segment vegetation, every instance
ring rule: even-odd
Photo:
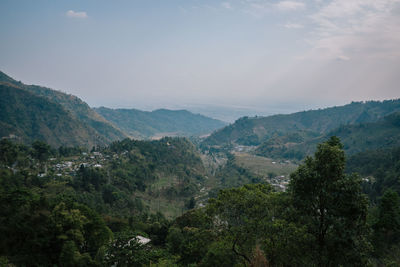
[[[106,148],[91,152],[76,148],[61,148],[56,150],[42,142],[36,142],[30,147],[13,143],[5,139],[0,141],[0,236],[0,255],[2,262],[19,265],[102,266],[144,266],[149,265],[168,266],[360,266],[386,264],[399,265],[398,255],[400,238],[400,199],[396,189],[389,186],[380,197],[380,190],[374,201],[369,202],[362,190],[367,188],[358,175],[345,173],[345,159],[343,147],[338,138],[333,137],[318,146],[314,157],[308,157],[291,176],[288,191],[278,192],[266,183],[258,183],[257,177],[237,166],[234,157],[230,156],[224,170],[217,172],[220,178],[239,175],[243,181],[226,180],[219,188],[227,188],[216,192],[203,208],[195,208],[198,185],[204,183],[204,167],[192,144],[184,138],[165,138],[159,141],[142,141],[126,140],[115,142]],[[182,209],[192,208],[171,221],[162,214],[146,205],[145,195],[167,202],[182,203]],[[369,157],[359,155],[348,160],[347,171],[356,165],[357,160],[365,160]],[[72,169],[58,170],[53,167],[67,160],[72,162]],[[153,186],[169,175],[173,184]],[[142,243],[140,235],[151,239],[150,243]],[[399,151],[387,150],[378,153],[391,153],[393,157]],[[100,161],[101,167],[85,166]],[[80,167],[74,170],[75,163],[80,163]],[[93,158],[94,162],[81,163]],[[239,183],[252,183],[243,186]]]
[[[285,142],[279,142],[279,139],[271,139],[261,145],[256,149],[256,153],[259,155],[276,158],[282,158],[300,160],[315,152],[315,148],[317,144],[326,140],[332,135],[340,137],[343,143],[346,154],[351,155],[368,150],[373,150],[379,148],[391,148],[400,146],[400,112],[395,112],[382,118],[375,122],[345,125],[339,127],[319,137],[299,139],[299,141]]]
[[[191,211],[176,219],[167,236],[167,243],[171,252],[179,255],[181,264],[186,265],[193,264],[201,266],[219,265],[224,266],[246,265],[250,266],[258,263],[262,266],[310,266],[363,266],[372,258],[367,219],[368,200],[361,190],[361,179],[355,175],[344,175],[345,158],[338,138],[333,138],[319,146],[314,158],[310,158],[294,173],[287,192],[275,192],[269,185],[255,184],[220,191],[215,199],[210,199],[205,208]]]
[[[130,135],[136,138],[145,138],[156,137],[161,134],[185,136],[208,134],[217,129],[221,128],[226,125],[221,121],[209,118],[198,114],[194,114],[185,110],[171,110],[161,109],[150,112],[142,111],[134,109],[111,109],[103,107],[94,110],[111,122]]]
[[[91,135],[96,137],[96,145],[104,145],[117,140],[127,137],[123,132],[113,126],[107,121],[92,109],[82,100],[75,96],[71,95],[45,87],[34,85],[27,85],[20,82],[16,81],[2,72],[0,70],[0,82],[4,82],[26,90],[37,96],[45,98],[51,102],[59,104],[63,109],[72,115],[76,121],[84,125],[92,131]],[[61,143],[68,146],[75,145],[70,143]]]
[[[85,146],[89,147],[101,143],[96,137],[96,132],[73,117],[58,104],[52,102],[45,98],[35,95],[24,89],[8,84],[0,83],[0,137],[8,137],[23,143],[28,144],[36,140],[42,140],[56,147],[62,144],[69,146]]]
[[[297,167],[297,165],[290,161],[286,160],[278,160],[270,158],[266,158],[248,153],[242,153],[236,152],[234,154],[237,164],[243,168],[245,168],[258,175],[271,178],[277,176],[283,176],[288,177]]]
[[[166,138],[159,141],[148,142],[128,140],[112,143],[109,147],[90,153],[78,148],[60,147],[57,151],[45,143],[38,141],[29,146],[13,143],[5,138],[0,141],[0,205],[2,209],[0,232],[2,239],[0,243],[0,255],[9,262],[18,265],[42,265],[94,266],[118,262],[136,264],[154,261],[168,253],[164,250],[148,252],[148,247],[135,240],[127,242],[139,234],[150,237],[153,245],[164,245],[169,223],[162,214],[146,205],[146,198],[153,198],[162,202],[170,202],[180,207],[178,215],[189,206],[193,208],[194,202],[193,195],[197,192],[198,183],[203,180],[203,166],[192,144],[184,138]],[[123,254],[131,249],[138,249],[143,255],[143,259],[138,259],[136,254],[130,256]],[[170,183],[162,187],[153,186],[162,177],[168,177]]]
[[[315,110],[306,111],[285,115],[276,115],[265,117],[244,117],[238,120],[234,123],[214,133],[203,142],[202,146],[207,148],[215,146],[219,147],[234,144],[253,146],[257,146],[273,138],[277,139],[275,144],[279,145],[283,141],[287,144],[299,142],[303,138],[309,139],[316,135],[324,135],[337,128],[343,125],[376,122],[381,118],[392,113],[400,110],[400,100],[389,100],[381,102],[377,101],[359,102],[354,102],[344,106]]]
[[[187,138],[162,138],[156,141],[144,141],[125,139],[104,145],[111,140],[121,137],[106,123],[78,99],[46,88],[24,85],[0,72],[0,134],[0,169],[0,266],[381,266],[400,266],[400,155],[399,130],[400,125],[399,100],[377,102],[355,103],[342,107],[261,118],[244,118],[212,135],[201,144],[199,138],[191,139],[202,148],[203,154]],[[166,122],[169,111],[154,111]],[[297,165],[281,158],[295,158]],[[272,158],[255,156],[253,152]]]

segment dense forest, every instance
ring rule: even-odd
[[[175,110],[159,109],[151,112],[132,109],[113,109],[102,107],[93,109],[106,119],[111,122],[131,136],[137,138],[143,138],[156,137],[161,134],[165,135],[184,136],[197,136],[211,133],[213,131],[225,126],[224,122],[198,114],[194,114],[186,110]]]
[[[54,148],[38,140],[28,146],[2,139],[0,143],[0,237],[0,265],[13,266],[185,266],[398,266],[400,262],[400,187],[398,183],[400,156],[398,148],[365,151],[346,158],[343,145],[336,136],[317,145],[314,155],[306,158],[292,174],[287,191],[277,191],[261,178],[236,164],[234,155],[228,154],[226,164],[216,170],[212,179],[194,145],[184,138],[164,138],[158,141],[137,141],[127,139],[115,142],[106,147],[95,147],[90,151],[81,147],[64,147]],[[210,190],[208,197],[199,205],[202,188],[206,187],[210,180],[217,181],[217,190]],[[178,205],[179,211],[167,208]]]
[[[265,117],[243,118],[205,138],[199,136],[183,137],[164,137],[158,140],[135,140],[124,137],[135,134],[146,138],[163,131],[174,131],[174,136],[204,133],[221,126],[221,122],[183,111],[150,111],[97,109],[108,121],[79,98],[43,87],[23,84],[0,72],[0,266],[400,266],[400,100],[354,102],[345,106]]]
[[[0,71],[0,82],[6,84],[28,91],[38,97],[41,97],[51,102],[59,105],[77,121],[82,123],[97,134],[98,144],[107,144],[111,142],[125,138],[128,136],[98,114],[86,103],[81,99],[76,96],[46,87],[35,85],[28,85],[15,80],[4,73]],[[19,106],[23,110],[24,107]],[[67,143],[61,143],[65,145]]]
[[[372,150],[380,148],[392,148],[400,146],[400,116],[400,112],[394,112],[374,122],[343,125],[323,135],[312,135],[308,132],[304,131],[299,131],[289,134],[281,136],[276,136],[263,143],[255,149],[256,154],[267,157],[293,159],[301,160],[315,152],[316,145],[326,140],[331,136],[338,136],[342,141],[346,155],[353,155],[368,150]]]
[[[234,123],[215,132],[202,142],[202,146],[207,149],[214,147],[218,148],[237,145],[255,146],[266,147],[273,145],[280,147],[284,145],[289,147],[293,144],[301,143],[309,141],[317,137],[331,136],[331,133],[342,126],[364,124],[377,122],[390,114],[400,111],[400,99],[395,100],[377,101],[355,102],[342,106],[298,112],[290,114],[283,114],[264,117],[244,117],[239,119]],[[314,142],[312,147],[315,147],[318,142]],[[265,149],[261,149],[260,153],[265,152]]]

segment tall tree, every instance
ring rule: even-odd
[[[400,198],[398,194],[394,191],[389,189],[384,194],[379,204],[378,211],[378,220],[374,226],[375,234],[379,240],[379,247],[388,246],[399,242],[400,238]]]
[[[328,141],[319,145],[314,157],[307,157],[304,163],[292,174],[289,189],[294,205],[298,212],[300,221],[306,225],[313,239],[310,245],[314,254],[315,264],[319,266],[359,266],[364,264],[365,256],[369,246],[366,240],[367,229],[366,225],[367,205],[367,198],[361,192],[361,179],[356,175],[344,175],[345,157],[342,145],[337,137],[331,137]]]

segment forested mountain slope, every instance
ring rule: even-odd
[[[381,148],[392,148],[400,146],[400,112],[395,112],[375,122],[345,125],[339,127],[319,137],[307,139],[298,139],[297,141],[291,140],[292,142],[279,143],[276,139],[272,139],[262,144],[256,149],[256,153],[267,157],[286,158],[290,158],[301,159],[308,155],[312,154],[315,150],[317,144],[327,139],[331,136],[337,136],[341,139],[344,146],[344,149],[347,155],[352,155],[363,151]]]
[[[359,102],[354,102],[348,105],[323,109],[306,111],[285,115],[277,115],[265,117],[244,117],[238,120],[234,123],[214,133],[203,142],[203,146],[218,146],[231,144],[250,145],[259,145],[263,142],[267,141],[271,138],[301,132],[302,137],[325,134],[342,125],[363,123],[368,122],[374,122],[389,114],[400,110],[400,99],[395,100]]]
[[[65,110],[71,113],[71,115],[75,117],[82,122],[86,124],[94,130],[94,134],[100,139],[102,145],[116,140],[120,140],[128,136],[127,135],[115,127],[92,109],[83,101],[79,98],[73,95],[71,95],[45,87],[34,85],[27,85],[13,79],[0,71],[0,82],[6,82],[29,91],[38,96],[41,96],[61,105]]]
[[[18,266],[42,266],[65,265],[67,258],[70,266],[110,266],[119,260],[120,255],[127,243],[139,233],[150,238],[153,245],[163,245],[168,231],[168,222],[165,217],[176,217],[189,208],[194,208],[194,195],[199,191],[205,172],[202,162],[194,146],[185,138],[164,138],[156,141],[137,141],[126,139],[115,142],[104,148],[90,152],[74,147],[62,147],[56,150],[42,142],[35,142],[31,147],[15,143],[7,139],[0,140],[0,234],[0,264],[10,262]],[[120,233],[128,234],[128,240],[124,241],[124,246],[118,247],[119,253],[111,252],[114,243],[121,238]],[[42,101],[46,99],[33,96],[35,105],[38,98]],[[106,256],[115,254],[115,259]],[[132,267],[138,264],[127,264]]]
[[[55,147],[63,145],[72,146],[83,146],[90,147],[96,145],[105,144],[106,140],[98,137],[96,131],[78,120],[68,112],[59,104],[50,101],[46,98],[36,95],[31,92],[11,84],[0,82],[0,137],[8,137],[24,143],[30,143],[36,140],[40,140],[45,141]]]
[[[150,112],[133,109],[111,109],[103,107],[94,109],[102,116],[132,136],[138,138],[148,138],[160,134],[166,134],[184,136],[200,135],[210,133],[215,130],[223,127],[226,124],[221,121],[198,114],[194,114],[185,110],[173,110],[161,109]]]

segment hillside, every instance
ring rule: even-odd
[[[217,129],[221,128],[226,125],[221,121],[217,120],[198,114],[194,114],[185,110],[173,110],[161,109],[150,112],[133,109],[111,109],[103,107],[95,108],[95,111],[124,131],[130,135],[137,138],[144,138],[155,137],[161,135],[187,136],[208,134]]]
[[[203,146],[222,146],[231,144],[250,145],[258,145],[269,140],[269,139],[290,134],[290,133],[301,132],[307,136],[315,136],[328,133],[330,131],[342,125],[353,124],[368,122],[374,122],[387,115],[396,111],[400,111],[400,99],[395,100],[359,102],[354,102],[344,106],[315,110],[306,111],[285,115],[277,115],[265,117],[244,117],[238,120],[234,123],[214,133],[203,141]]]
[[[277,142],[278,138],[269,140],[261,145],[256,149],[256,154],[268,157],[283,158],[290,158],[301,159],[308,155],[312,154],[316,148],[316,144],[328,139],[331,136],[336,136],[340,138],[344,146],[344,149],[347,155],[352,155],[363,151],[388,148],[392,148],[400,145],[400,112],[396,112],[374,122],[345,125],[341,126],[319,137],[307,139],[300,139],[295,142],[289,142],[281,143]]]
[[[93,129],[93,133],[101,140],[101,144],[109,143],[116,140],[120,140],[128,136],[127,135],[115,127],[89,107],[87,103],[75,96],[71,95],[45,87],[34,85],[27,85],[13,79],[4,73],[0,71],[0,82],[6,82],[29,91],[38,96],[45,97],[53,102],[60,104],[61,106],[73,116]]]
[[[100,139],[96,139],[96,132],[92,129],[76,119],[59,104],[52,102],[45,98],[36,95],[31,92],[8,83],[0,83],[0,137],[11,137],[25,143],[30,143],[35,140],[41,140],[46,142],[55,147],[62,145],[71,146],[85,146],[89,147],[98,144],[103,144],[104,140]]]
[[[396,223],[400,215],[400,198],[389,190],[380,198],[380,190],[376,190],[378,202],[370,202],[360,188],[369,188],[358,175],[345,175],[342,166],[346,165],[340,142],[336,137],[320,145],[316,154],[292,173],[287,185],[291,190],[284,192],[276,191],[261,178],[241,167],[246,162],[231,156],[217,174],[221,190],[212,190],[209,201],[199,203],[199,196],[209,181],[196,148],[186,138],[164,138],[156,141],[141,141],[125,139],[90,152],[75,148],[68,151],[61,149],[55,150],[43,143],[37,142],[31,146],[16,144],[6,139],[0,141],[0,259],[3,265],[28,266],[86,266],[146,266],[150,263],[155,266],[251,266],[245,262],[262,262],[256,266],[298,266],[317,266],[319,218],[319,206],[329,214],[327,242],[331,243],[329,259],[320,266],[329,266],[329,261],[336,261],[331,266],[343,266],[350,262],[357,266],[366,266],[368,262],[388,262],[398,255],[398,239],[386,239],[387,236],[400,233]],[[372,189],[380,185],[384,188],[398,189],[399,150],[364,156],[353,162],[353,168],[370,161],[383,171],[375,174],[378,182],[370,185]],[[384,157],[374,161],[375,155]],[[241,183],[258,183],[241,186]],[[263,241],[267,247],[258,246]],[[328,202],[320,204],[321,198]],[[388,121],[397,124],[397,119]],[[392,260],[394,267],[399,262]]]

